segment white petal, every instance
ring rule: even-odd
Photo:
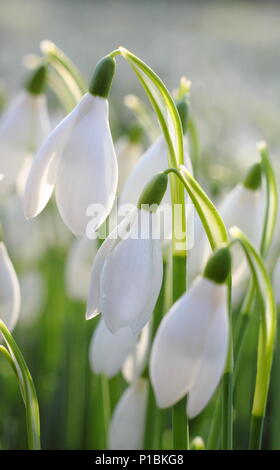
[[[118,242],[120,237],[122,237],[125,232],[132,222],[136,214],[136,210],[133,210],[125,217],[117,227],[113,230],[102,244],[97,253],[94,260],[91,273],[89,293],[88,295],[87,308],[86,318],[90,319],[94,317],[100,313],[100,283],[102,270],[106,259],[112,249]]]
[[[30,149],[30,145],[35,143],[34,126],[38,117],[35,109],[36,99],[26,92],[23,92],[18,95],[2,118],[0,126],[0,172],[4,177],[0,189],[2,194],[6,193],[12,188],[15,183],[16,178],[24,162],[24,160]]]
[[[280,303],[280,258],[278,258],[277,262],[273,271],[273,276],[272,278],[273,282],[273,286],[274,290],[275,298],[277,305]]]
[[[1,241],[0,246],[0,318],[6,325],[10,331],[14,328],[17,321],[19,315],[20,305],[20,291],[19,286],[18,279],[4,244]]]
[[[123,365],[122,372],[124,377],[127,382],[131,383],[135,381],[142,373],[146,363],[149,351],[150,343],[150,335],[151,325],[152,324],[148,323],[141,332],[139,340],[134,350],[127,358]]]
[[[26,271],[19,279],[22,302],[21,303],[21,309],[19,318],[19,322],[21,326],[29,327],[32,326],[38,317],[39,314],[42,313],[42,306],[45,299],[44,281],[40,271]]]
[[[136,164],[125,185],[120,197],[120,204],[128,203],[137,205],[138,200],[146,184],[158,173],[167,169],[168,167],[168,152],[166,143],[164,137],[160,136],[148,149]],[[161,238],[164,242],[170,240],[172,231],[172,215],[171,202],[170,187],[169,183],[166,192],[162,200],[160,209],[163,213],[161,224]],[[185,147],[185,163],[189,170],[192,171],[191,164],[188,156],[186,140],[184,141]]]
[[[163,269],[162,252],[161,247],[160,240],[152,240],[152,263],[153,269],[152,276],[150,280],[150,290],[147,303],[143,307],[142,313],[135,320],[131,325],[132,332],[136,334],[145,326],[150,319],[158,298],[160,291],[162,283],[163,275]]]
[[[226,305],[225,301],[213,314],[211,325],[209,326],[208,337],[203,350],[201,362],[197,376],[188,396],[187,407],[187,413],[190,418],[197,416],[204,408],[210,400],[223,374],[227,356],[228,348],[228,319]]]
[[[89,357],[92,370],[96,373],[103,373],[108,377],[112,377],[120,371],[125,360],[135,347],[137,342],[137,336],[133,335],[129,328],[122,328],[113,334],[108,330],[103,319],[101,319],[93,335],[90,347]]]
[[[226,302],[226,290],[224,286],[220,286],[202,277],[198,277],[192,284],[189,291],[178,300],[172,307],[161,323],[156,335],[152,348],[150,366],[151,381],[154,389],[158,405],[163,408],[171,406],[186,394],[193,387],[202,357],[203,348],[206,342],[213,317],[217,309]]]
[[[113,332],[124,326],[131,326],[134,332],[139,331],[148,320],[158,296],[160,287],[157,272],[159,270],[160,282],[162,278],[162,259],[159,259],[158,250],[155,250],[158,246],[152,238],[137,238],[128,238],[119,242],[111,251],[105,261],[101,276],[101,292],[100,307],[107,326]],[[141,216],[141,231],[143,228],[143,233],[147,233],[145,228],[149,225],[151,218],[151,214],[146,211],[138,211]],[[130,232],[131,237],[137,236],[139,217],[134,222]],[[154,284],[152,281],[154,276],[156,276],[156,282],[157,292],[154,292]]]
[[[131,172],[135,166],[142,152],[142,148],[140,143],[135,143],[130,141],[130,140],[127,136],[123,136],[118,139],[115,144],[116,153],[117,157],[119,174],[118,181],[118,195],[121,192]]]
[[[44,142],[38,152],[34,160],[27,182],[24,197],[24,212],[26,218],[34,217],[42,211],[46,205],[52,193],[55,184],[57,169],[61,153],[72,130],[80,116],[84,114],[88,108],[88,95],[86,94],[74,109],[50,134]]]
[[[117,405],[113,414],[109,434],[109,450],[141,450],[143,447],[145,420],[147,397],[147,381],[143,379],[139,379],[139,380],[127,388]]]
[[[95,231],[103,223],[111,210],[116,194],[118,174],[117,162],[108,121],[108,103],[105,99],[91,96],[92,103],[90,110],[76,125],[68,141],[59,164],[56,182],[56,199],[59,211],[64,222],[75,235],[80,235],[84,234],[91,215],[95,212],[90,206],[99,205],[102,210],[96,220]]]
[[[74,240],[68,254],[66,265],[66,285],[69,295],[73,298],[79,300],[87,300],[91,271],[93,260],[97,252],[97,240],[91,240],[85,237],[81,239]]]

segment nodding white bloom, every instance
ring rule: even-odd
[[[100,61],[97,65],[89,93],[86,93],[74,109],[50,134],[44,142],[35,158],[27,181],[24,199],[24,211],[26,218],[35,217],[43,210],[52,194],[54,187],[57,206],[64,223],[77,236],[83,235],[91,216],[98,212],[93,229],[97,230],[107,217],[113,205],[116,193],[118,174],[117,162],[110,130],[108,118],[108,103],[107,99],[115,68],[115,61],[109,56]]]
[[[227,195],[222,203],[218,208],[222,218],[225,224],[228,229],[233,226],[238,226],[248,236],[255,246],[258,246],[261,235],[261,226],[263,215],[261,183],[261,165],[258,163],[251,166],[247,174],[243,183],[239,184]],[[201,228],[198,231],[198,238],[193,248],[190,252],[189,264],[195,263],[190,269],[192,278],[200,272],[208,257],[211,251],[205,232]],[[237,287],[245,281],[249,275],[249,270],[241,248],[235,245],[232,252],[233,257],[232,276],[232,282],[233,288]],[[201,261],[198,264],[197,260]]]
[[[12,331],[16,324],[18,319],[20,308],[20,291],[18,279],[15,271],[6,249],[6,248],[3,242],[0,242],[0,319],[3,321],[10,331]]]
[[[148,149],[139,160],[132,171],[124,187],[120,197],[120,204],[124,204],[127,203],[136,205],[143,189],[152,177],[158,173],[167,169],[168,167],[168,148],[165,140],[163,136],[160,136]],[[171,209],[167,214],[166,210],[166,216],[164,219],[164,224],[161,228],[162,239],[168,240],[171,236],[172,230],[171,196],[169,186],[163,198],[161,205]],[[188,155],[186,141],[185,142],[185,164],[189,171],[192,171],[191,163]]]
[[[156,303],[162,283],[163,265],[160,242],[159,238],[153,238],[152,229],[157,226],[156,214],[149,211],[134,208],[112,232],[103,243],[98,251],[93,264],[87,307],[87,320],[100,313],[104,316],[104,320],[109,330],[113,333],[122,327],[129,326],[134,333],[138,333],[149,320]]]
[[[273,278],[272,276],[274,292],[276,304],[279,305],[280,303],[280,259],[279,257],[273,271]]]
[[[74,240],[71,247],[67,258],[65,275],[66,279],[66,286],[69,296],[77,300],[86,301],[88,293],[91,271],[93,260],[97,252],[98,248],[97,240],[91,240],[84,236],[83,238]]]
[[[103,373],[109,378],[114,376],[120,371],[125,360],[130,353],[135,349],[137,342],[137,336],[132,333],[129,327],[125,327],[118,329],[115,333],[111,333],[108,329],[103,319],[101,319],[98,324],[98,325],[93,334],[90,346],[89,357],[91,368],[96,373]]]
[[[0,187],[0,192],[3,196],[15,187],[18,177],[27,160],[35,153],[50,130],[50,126],[46,102],[46,98],[42,93],[45,84],[46,72],[44,65],[36,70],[24,90],[18,95],[4,114],[0,123],[0,172],[3,176],[3,180]]]
[[[21,309],[19,319],[19,325],[26,327],[31,327],[34,323],[42,311],[42,306],[45,299],[45,295],[44,283],[43,278],[39,271],[34,270],[30,270],[21,275],[19,279],[22,302],[21,303]]]
[[[199,276],[192,284],[189,291],[184,294],[172,307],[162,321],[156,334],[152,348],[150,364],[150,375],[158,406],[162,408],[170,407],[188,393],[187,408],[187,413],[191,419],[199,414],[207,404],[212,396],[219,382],[224,370],[228,348],[227,288],[225,282],[230,269],[230,255],[227,248],[221,248],[208,261],[203,276]]]
[[[128,178],[136,164],[142,152],[142,146],[137,140],[135,141],[132,136],[121,136],[116,142],[115,146],[118,164],[118,169],[119,173],[118,180],[118,186],[117,191],[120,195]]]
[[[42,220],[28,221],[24,217],[22,209],[22,198],[16,194],[12,194],[4,200],[0,211],[1,219],[5,236],[5,241],[9,252],[13,254],[13,259],[25,266],[30,265],[37,261],[42,256],[46,249],[45,243],[46,239],[45,235],[45,231],[43,227]],[[53,231],[53,224],[51,228]]]
[[[155,211],[162,199],[167,187],[168,179],[166,173],[160,173],[153,178],[144,189],[138,202],[138,207],[132,209],[102,244],[94,260],[91,277],[86,316],[87,320],[102,312],[107,327],[113,333],[122,327],[129,326],[134,334],[138,333],[150,319],[160,291],[163,273],[163,264],[157,216]]]
[[[151,323],[149,322],[143,329],[140,334],[140,336],[135,348],[129,355],[126,359],[123,365],[122,369],[122,373],[126,381],[130,383],[134,382],[142,373],[145,367],[147,360],[149,352],[150,346],[150,329]]]
[[[148,389],[148,384],[146,379],[139,379],[128,387],[123,394],[117,404],[112,416],[109,433],[109,450],[141,450],[143,447],[146,409]]]

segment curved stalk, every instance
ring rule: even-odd
[[[0,319],[0,331],[7,345],[7,353],[5,353],[6,359],[8,353],[10,357],[9,362],[14,364],[13,369],[16,369],[17,373],[16,373],[26,409],[26,419],[28,443],[29,449],[34,450],[40,449],[40,425],[39,408],[35,388],[30,372],[18,347],[11,334],[3,322]],[[4,352],[2,347],[2,353]]]
[[[243,249],[253,276],[254,282],[263,303],[262,314],[259,332],[258,354],[257,365],[257,372],[252,412],[249,447],[252,449],[257,449],[261,448],[262,434],[262,425],[265,417],[267,398],[269,386],[276,333],[277,315],[277,311],[271,282],[262,259],[248,239],[237,227],[233,227],[230,231],[233,238],[232,244],[238,242]]]

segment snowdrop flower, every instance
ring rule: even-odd
[[[261,234],[262,212],[261,173],[261,165],[258,163],[251,166],[243,182],[235,187],[226,197],[218,209],[227,228],[237,225],[257,247],[259,243]],[[193,248],[190,252],[189,262],[190,268],[190,278],[193,279],[202,269],[211,251],[208,240],[200,222],[197,226],[197,237]],[[241,247],[235,246],[232,252],[233,256],[232,277],[232,281],[234,289],[245,281],[249,275],[246,259],[245,261]]]
[[[45,242],[45,232],[42,225],[42,220],[26,221],[23,214],[22,207],[22,199],[17,194],[13,194],[6,198],[2,205],[0,212],[5,238],[6,245],[10,253],[12,253],[15,260],[25,265],[30,265],[37,261],[42,256],[46,249]]]
[[[108,120],[108,103],[107,99],[115,69],[115,60],[108,56],[98,63],[88,92],[83,97],[74,109],[51,133],[43,143],[34,161],[27,181],[24,199],[24,211],[26,218],[31,218],[36,216],[43,210],[51,196],[54,188],[57,206],[63,221],[73,234],[77,236],[83,235],[89,221],[89,217],[95,214],[97,207],[100,209],[96,218],[94,231],[104,222],[112,207],[116,193],[118,174],[117,163]]]
[[[135,348],[129,355],[126,359],[124,363],[122,368],[122,372],[123,376],[128,383],[134,382],[142,373],[145,367],[147,360],[149,352],[150,346],[150,329],[151,323],[148,323],[143,329],[140,334],[140,336]]]
[[[69,252],[66,264],[66,285],[69,296],[74,299],[86,302],[88,293],[91,270],[92,264],[98,248],[97,240],[91,240],[84,236],[83,238],[75,240],[73,242]]]
[[[142,147],[140,143],[138,134],[135,135],[133,129],[129,131],[129,135],[122,136],[117,140],[115,145],[118,164],[119,177],[118,178],[118,188],[117,190],[118,194],[121,194],[123,188],[128,178],[136,164],[142,152]],[[138,130],[136,128],[135,132]]]
[[[6,248],[3,242],[0,242],[0,319],[3,321],[10,331],[12,331],[16,324],[18,319],[20,308],[20,291],[18,279],[15,271],[6,249]]]
[[[280,305],[280,259],[279,257],[274,268],[273,272],[273,276],[272,276],[274,292],[276,303],[278,305]]]
[[[121,397],[113,413],[109,431],[109,450],[139,450],[143,448],[146,409],[148,386],[147,380],[143,379],[139,379],[127,388]]]
[[[189,290],[174,304],[161,323],[154,340],[152,348],[150,364],[150,375],[158,406],[162,408],[170,407],[188,393],[187,408],[187,415],[192,418],[199,414],[207,404],[212,396],[219,382],[224,370],[227,355],[228,343],[227,290],[225,282],[230,270],[230,256],[228,248],[222,248],[211,256],[206,266],[203,276],[199,276],[192,284]]]
[[[127,203],[136,205],[143,189],[149,181],[151,177],[168,168],[168,148],[165,140],[163,136],[160,136],[147,150],[139,160],[132,171],[124,187],[120,197],[120,204],[125,204]],[[168,187],[162,201],[162,207],[170,208],[165,217],[164,218],[164,224],[161,228],[161,238],[164,240],[169,240],[172,232],[172,221],[171,198],[170,188]],[[185,162],[188,169],[192,172],[191,163],[187,151],[186,140],[185,143]]]
[[[102,244],[95,258],[92,271],[86,316],[88,320],[101,312],[107,327],[113,333],[122,327],[129,326],[135,334],[139,332],[149,320],[157,300],[161,286],[163,271],[163,263],[159,236],[157,229],[156,213],[151,211],[161,200],[167,187],[167,174],[159,174],[147,186],[140,197],[137,208],[133,208]]]
[[[35,153],[50,129],[50,125],[47,111],[46,98],[42,93],[46,82],[46,68],[43,64],[34,72],[25,89],[18,95],[4,114],[0,123],[0,174],[3,174],[3,181],[1,182],[0,191],[2,195],[7,194],[13,188],[20,173],[27,159]]]
[[[38,317],[41,312],[44,299],[44,284],[42,276],[39,271],[34,270],[28,271],[22,275],[20,277],[19,281],[22,301],[21,304],[22,304],[19,318],[19,322],[20,326],[28,327],[32,326],[34,322]]]
[[[132,333],[129,327],[125,327],[118,329],[115,333],[111,333],[106,326],[104,320],[100,319],[98,325],[93,334],[90,346],[89,358],[91,367],[96,374],[101,373],[105,374],[106,376],[110,378],[117,374],[121,369],[124,362],[128,355],[135,349],[137,341],[137,336]]]

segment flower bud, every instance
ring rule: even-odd
[[[137,206],[140,210],[143,205],[149,206],[149,211],[153,211],[155,207],[157,207],[161,202],[166,190],[168,182],[168,177],[166,173],[162,172],[152,178],[148,184],[144,188],[139,198]]]
[[[217,250],[209,259],[207,263],[204,271],[203,276],[213,281],[218,284],[221,284],[225,282],[228,275],[231,269],[231,257],[229,249],[226,247]]]
[[[89,91],[92,95],[107,98],[110,90],[113,78],[115,71],[115,63],[116,65],[115,59],[110,56],[106,56],[100,60],[97,64],[95,68],[93,76],[90,84]]]
[[[188,102],[185,100],[187,99],[182,99],[176,103],[177,108],[181,121],[183,133],[185,134],[187,130],[188,112]]]
[[[260,162],[252,165],[249,169],[245,178],[243,182],[243,186],[249,189],[254,191],[258,189],[261,185],[262,171]]]
[[[38,95],[42,94],[45,88],[47,79],[47,67],[44,63],[37,68],[33,72],[26,84],[25,87],[28,92],[34,95]]]

